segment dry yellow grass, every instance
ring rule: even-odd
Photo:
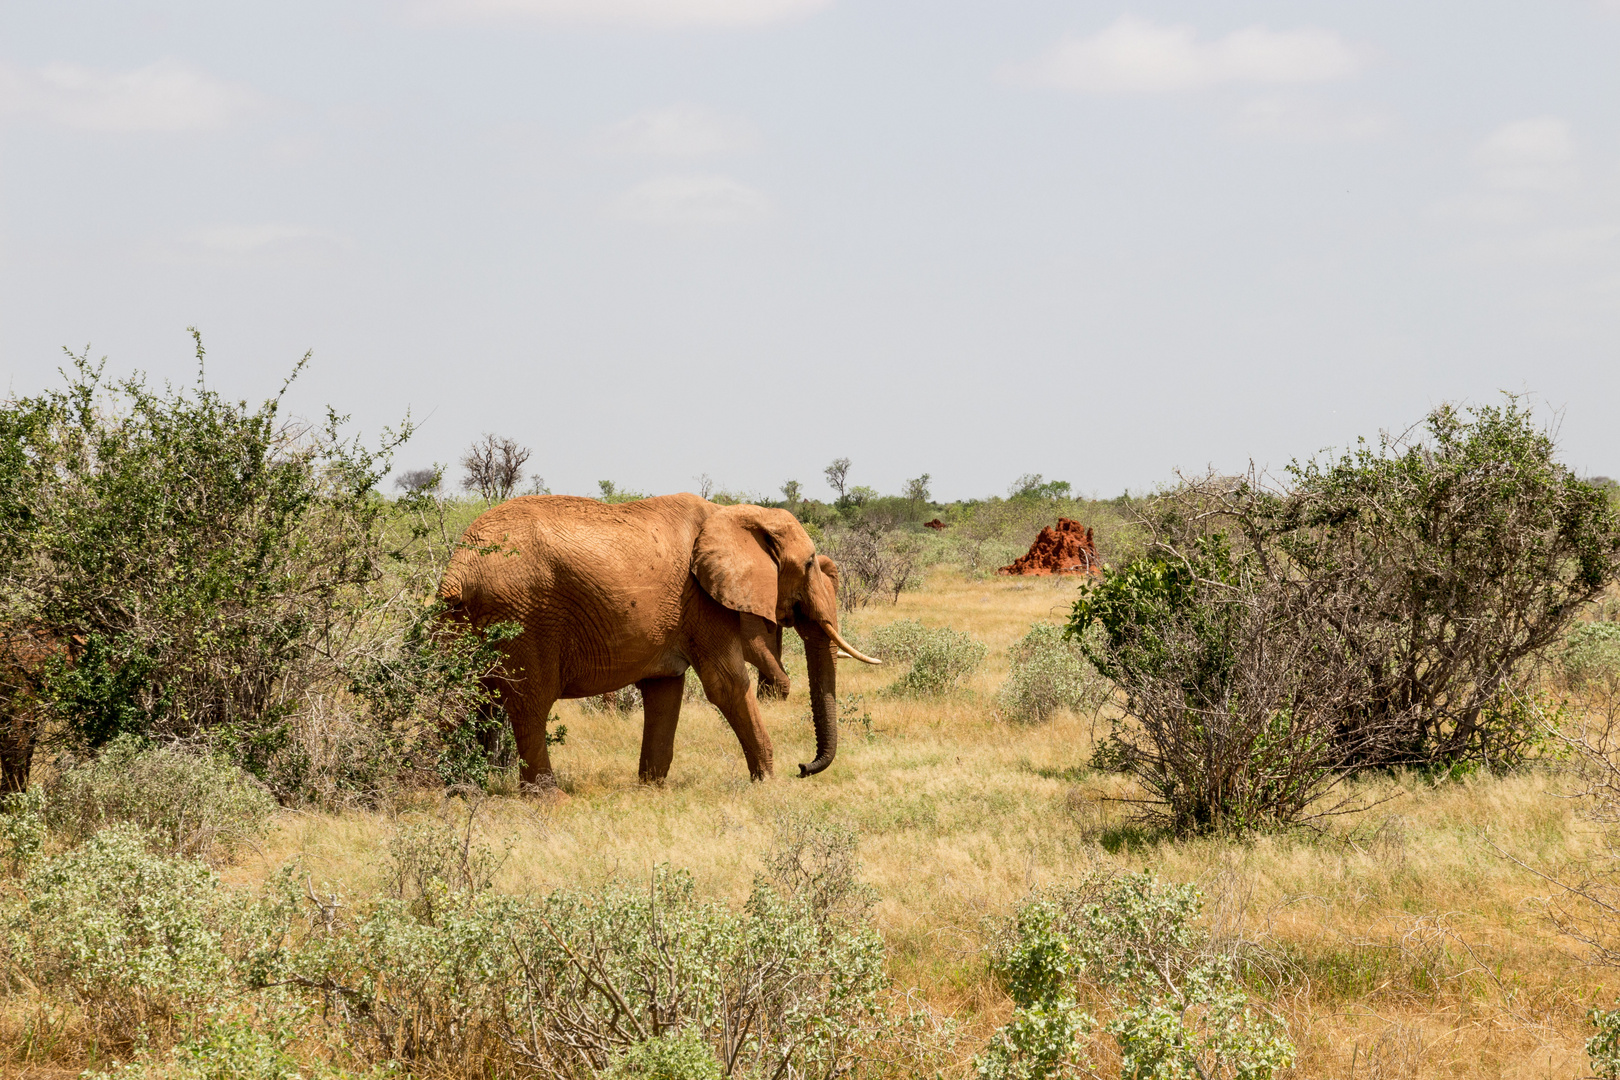
[[[1552,871],[1580,857],[1594,839],[1551,772],[1432,786],[1411,778],[1363,785],[1356,793],[1369,808],[1335,820],[1326,833],[1298,832],[1246,842],[1134,840],[1116,803],[1121,780],[1087,772],[1095,721],[1068,715],[1034,728],[1005,723],[994,714],[993,693],[1007,672],[1006,648],[1038,620],[1063,620],[1075,584],[1048,579],[971,581],[938,569],[923,589],[851,619],[858,628],[906,617],[970,632],[990,646],[991,656],[965,693],[937,700],[899,700],[879,693],[899,672],[843,663],[840,692],[863,694],[872,732],[846,723],[838,761],[818,778],[795,780],[795,763],[814,755],[804,697],[764,706],[778,755],[778,779],[750,785],[736,741],[714,710],[687,704],[668,786],[654,790],[635,783],[641,717],[559,707],[569,736],[553,757],[569,796],[554,802],[498,798],[482,807],[483,831],[491,843],[512,845],[496,886],[518,892],[644,876],[660,861],[687,867],[705,892],[741,900],[783,813],[794,812],[844,822],[859,831],[865,878],[882,896],[876,914],[899,986],[918,986],[931,1005],[964,1021],[962,1051],[971,1053],[1006,1007],[983,971],[982,920],[1007,912],[1032,889],[1106,861],[1204,885],[1221,932],[1243,934],[1287,973],[1275,997],[1302,1052],[1297,1076],[1430,1077],[1572,1077],[1586,1075],[1584,1011],[1614,1000],[1620,973],[1591,968],[1541,919],[1537,905],[1551,887],[1503,855]],[[229,875],[250,882],[295,853],[335,885],[362,888],[377,875],[392,825],[385,814],[289,814],[268,848]]]

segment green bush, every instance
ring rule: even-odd
[[[1292,1063],[1296,1052],[1279,1021],[1252,1008],[1231,959],[1214,948],[1195,924],[1203,897],[1194,886],[1163,884],[1147,873],[1093,879],[1029,901],[997,932],[991,946],[990,969],[1017,1006],[1014,1016],[974,1062],[979,1076],[992,1080],[1015,1077],[1032,1079],[1089,1072],[1082,1037],[1099,1025],[1076,1004],[1084,996],[1098,999],[1113,1017],[1103,1028],[1113,1036],[1121,1058],[1121,1076],[1127,1080],[1264,1080]]]
[[[1599,689],[1612,693],[1620,688],[1620,622],[1584,622],[1572,627],[1557,654],[1558,672],[1566,686],[1576,690]]]
[[[1585,1047],[1595,1076],[1608,1080],[1620,1080],[1620,1008],[1608,1012],[1594,1008],[1589,1014],[1589,1019],[1597,1029],[1597,1034],[1586,1042]]]
[[[1074,609],[1068,632],[1101,674],[1123,690],[1122,714],[1111,718],[1109,736],[1097,744],[1094,765],[1135,777],[1147,794],[1137,813],[1149,823],[1180,835],[1244,832],[1287,825],[1323,808],[1319,800],[1342,778],[1330,689],[1339,670],[1311,648],[1311,639],[1276,635],[1287,624],[1275,591],[1258,580],[1249,554],[1234,550],[1223,534],[1198,537],[1185,552],[1144,555],[1088,585]]]
[[[695,1031],[689,1030],[644,1040],[634,1044],[616,1058],[602,1076],[607,1080],[721,1080],[723,1073],[711,1049]]]
[[[231,901],[210,869],[194,861],[153,854],[151,837],[131,824],[117,824],[93,834],[83,845],[43,860],[24,882],[24,900],[8,912],[15,970],[24,971],[37,988],[78,1003],[97,1038],[115,1047],[131,1046],[155,1034],[172,1033],[231,992],[231,966],[221,928]]]
[[[488,712],[481,668],[432,633],[438,611],[422,607],[455,543],[431,484],[390,503],[376,489],[394,450],[411,431],[387,432],[376,450],[343,436],[344,418],[331,413],[316,428],[283,420],[280,394],[255,406],[225,398],[202,383],[200,340],[196,387],[154,389],[138,376],[113,382],[86,356],[74,356],[62,389],[0,403],[0,624],[37,628],[49,641],[74,641],[45,662],[36,694],[47,752],[93,753],[122,735],[209,748],[265,780],[283,801],[372,799],[389,786],[437,780],[439,737]]]
[[[1107,700],[1112,688],[1086,658],[1080,645],[1066,637],[1062,627],[1049,623],[1036,623],[1024,637],[1009,649],[1011,665],[1008,677],[998,694],[998,703],[1006,716],[1023,723],[1042,723],[1058,710],[1067,709],[1077,712],[1093,710]]]
[[[877,629],[865,637],[863,648],[870,653],[883,658],[910,662],[910,670],[887,689],[889,693],[901,696],[919,696],[940,694],[960,689],[989,653],[987,647],[969,635],[947,627],[929,628],[915,620],[900,620]]]
[[[179,750],[146,746],[134,736],[122,736],[108,744],[96,758],[64,768],[44,789],[43,814],[52,831],[72,845],[115,823],[129,823],[139,828],[158,854],[223,860],[263,835],[277,804],[263,783],[228,762]]]
[[[471,836],[428,827],[400,837],[393,874],[398,890],[356,916],[291,873],[281,881],[288,937],[258,968],[261,984],[286,983],[301,988],[326,1014],[345,1016],[344,1039],[358,1065],[394,1060],[424,1069],[498,1059],[523,1072],[560,1079],[647,1064],[681,1049],[643,1044],[677,1034],[696,1042],[731,1075],[778,1074],[834,1076],[850,1068],[884,1023],[877,996],[885,986],[882,942],[865,917],[870,902],[854,880],[853,839],[806,827],[789,837],[741,911],[696,896],[690,876],[662,866],[646,885],[558,891],[540,900],[503,896],[488,890],[487,859]]]

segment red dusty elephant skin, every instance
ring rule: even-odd
[[[440,584],[448,619],[480,627],[513,620],[523,633],[501,645],[504,657],[498,688],[512,725],[526,783],[546,780],[553,774],[545,739],[545,723],[555,700],[601,695],[635,683],[642,693],[646,718],[638,772],[644,781],[663,780],[671,764],[686,669],[695,668],[707,698],[722,712],[741,743],[750,775],[758,780],[773,773],[773,747],[762,722],[747,664],[760,670],[762,684],[785,694],[788,680],[780,665],[780,628],[790,626],[804,639],[817,753],[800,775],[816,774],[832,763],[837,746],[835,661],[839,650],[872,664],[840,636],[837,619],[837,571],[789,512],[750,505],[718,506],[690,493],[611,505],[569,496],[525,496],[497,505],[470,525]]]

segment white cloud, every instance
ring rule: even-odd
[[[739,27],[763,25],[801,17],[830,6],[833,0],[419,0],[415,8],[417,14],[432,19],[455,21],[480,21],[503,18],[517,18],[554,23],[659,28],[690,26]]]
[[[1383,115],[1364,109],[1334,107],[1309,99],[1282,97],[1267,97],[1249,101],[1229,124],[1230,129],[1238,134],[1332,142],[1356,141],[1374,138],[1386,133],[1391,122]]]
[[[664,224],[687,225],[727,224],[758,219],[770,213],[770,201],[765,195],[729,177],[712,174],[669,175],[648,180],[628,190],[616,202],[615,209],[620,216],[634,220]]]
[[[1494,132],[1475,149],[1473,159],[1488,185],[1499,189],[1529,191],[1558,191],[1568,189],[1577,180],[1575,143],[1569,123],[1559,117],[1545,116],[1508,124]]]
[[[1044,86],[1098,93],[1159,93],[1198,89],[1228,83],[1269,84],[1273,85],[1319,83],[1343,78],[1358,72],[1364,60],[1359,51],[1333,31],[1314,28],[1275,31],[1259,24],[1213,40],[1199,41],[1194,26],[1183,24],[1160,25],[1127,14],[1093,37],[1069,37],[1021,71],[1022,76]]]
[[[700,157],[746,147],[752,140],[752,132],[746,125],[692,104],[678,104],[645,112],[616,124],[602,132],[594,141],[597,148],[614,153],[666,157]]]
[[[0,111],[39,116],[51,122],[78,129],[109,132],[179,132],[219,128],[260,100],[252,90],[175,62],[166,60],[129,71],[109,71],[58,62],[35,70],[0,66]]]

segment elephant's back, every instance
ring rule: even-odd
[[[695,495],[681,494],[612,505],[574,496],[526,496],[509,500],[485,512],[467,528],[445,574],[439,593],[445,601],[474,608],[493,607],[516,614],[512,605],[525,606],[559,595],[580,603],[591,597],[599,605],[649,610],[644,605],[681,588],[689,572],[692,546],[703,521],[715,507]]]

